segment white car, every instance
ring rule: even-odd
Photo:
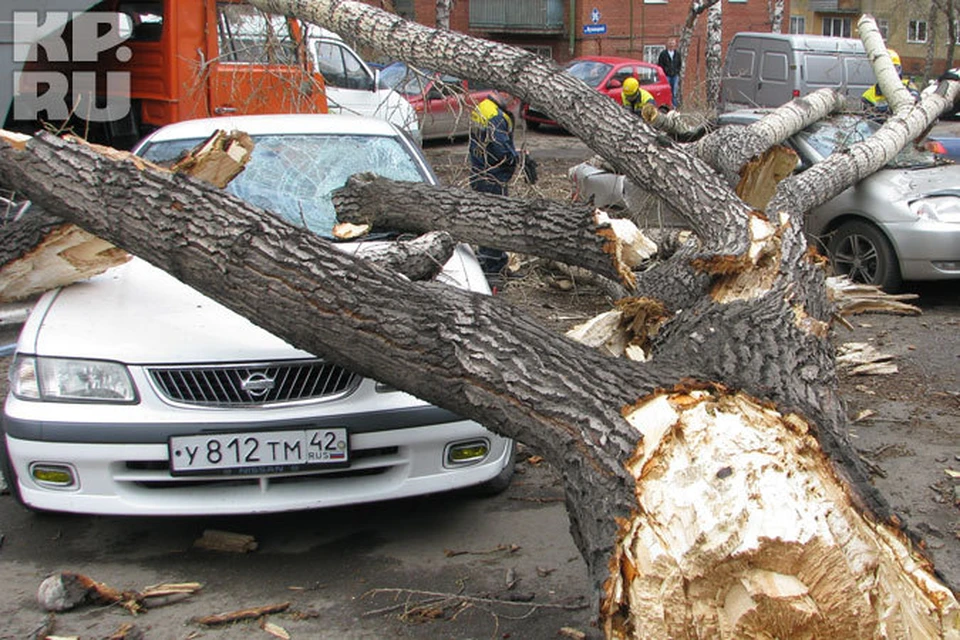
[[[325,92],[330,113],[371,116],[383,119],[398,126],[420,144],[422,138],[418,116],[409,101],[389,86],[382,86],[378,72],[372,70],[360,56],[344,42],[338,34],[314,25],[310,25],[307,40],[315,68],[324,76]]]
[[[513,444],[477,424],[295,348],[144,261],[135,258],[99,276],[43,295],[21,331],[11,371],[10,391],[3,410],[0,466],[15,498],[30,509],[98,514],[139,515],[251,514],[355,504],[471,487],[494,493],[507,487],[513,472]],[[391,179],[435,183],[435,177],[416,144],[392,125],[377,119],[329,115],[283,115],[208,119],[174,124],[157,131],[138,146],[136,153],[157,162],[170,161],[218,129],[245,130],[257,142],[251,163],[227,188],[234,194],[327,236],[335,215],[328,195],[354,173],[370,170]],[[470,248],[461,245],[437,279],[452,286],[489,294],[489,287]]]

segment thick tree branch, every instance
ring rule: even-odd
[[[545,258],[584,268],[632,288],[635,278],[631,270],[655,251],[654,245],[643,238],[633,224],[626,220],[613,222],[604,214],[589,206],[568,205],[546,199],[524,200],[457,189],[439,188],[423,184],[399,183],[373,176],[354,176],[334,196],[338,219],[343,222],[422,233],[432,229],[445,230],[464,241]]]
[[[960,90],[960,81],[942,81],[937,91],[923,97],[919,103],[889,118],[877,133],[863,141],[850,146],[844,153],[835,154],[798,175],[784,180],[780,185],[777,193],[767,206],[767,212],[776,215],[785,214],[795,218],[833,198],[853,184],[877,171],[893,159],[900,150],[923,133],[956,98]]]
[[[738,259],[746,256],[751,247],[750,212],[713,171],[618,105],[568,74],[556,63],[525,50],[446,31],[439,31],[408,22],[365,4],[343,0],[252,0],[253,4],[267,11],[294,15],[338,32],[350,34],[363,44],[418,66],[442,70],[504,89],[556,117],[559,124],[585,142],[588,146],[639,185],[672,203],[691,229],[702,239],[708,253],[726,253],[732,258],[726,266],[742,263]],[[544,82],[550,83],[551,91],[542,91]]]

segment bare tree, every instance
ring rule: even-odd
[[[768,0],[768,12],[772,33],[782,33],[782,28],[784,9],[784,0]]]
[[[713,109],[719,104],[722,67],[722,2],[718,2],[711,6],[708,12],[707,31],[706,64],[706,79],[707,105]]]
[[[436,25],[438,29],[450,30],[450,19],[455,0],[436,0]]]
[[[691,66],[688,61],[688,55],[690,44],[699,15],[721,0],[692,0],[688,14],[680,34],[678,49],[680,52],[681,60],[685,61],[683,70],[678,87],[678,91],[683,95],[683,81],[687,71]],[[697,68],[694,63],[693,68]]]
[[[623,239],[598,212],[452,190],[422,191],[377,180],[377,198],[363,197],[369,182],[350,183],[338,197],[345,216],[434,215],[422,225],[433,226],[455,211],[449,230],[465,240],[506,248],[524,240],[535,253],[576,228],[585,240],[580,251],[606,256],[631,296],[619,306],[643,362],[608,356],[544,329],[501,301],[399,276],[373,262],[345,255],[330,244],[195,180],[155,170],[136,161],[45,135],[0,145],[0,182],[16,185],[41,208],[75,220],[89,231],[141,256],[300,348],[319,354],[536,446],[563,474],[571,528],[599,593],[599,612],[606,637],[956,638],[960,631],[960,606],[868,479],[847,438],[829,335],[837,307],[827,298],[823,261],[808,250],[802,231],[802,213],[881,166],[953,102],[960,84],[950,80],[914,107],[897,112],[876,136],[784,183],[762,213],[743,202],[721,175],[684,146],[671,141],[542,57],[521,50],[411,24],[362,4],[340,0],[253,0],[264,9],[295,14],[339,32],[356,31],[370,46],[408,62],[497,85],[548,112],[629,178],[671,202],[696,236],[670,257],[644,269],[625,260]],[[764,124],[774,141],[790,134],[789,113],[809,114],[813,106],[802,98]]]

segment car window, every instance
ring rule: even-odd
[[[369,75],[355,55],[344,47],[335,43],[320,41],[316,41],[315,53],[318,68],[322,74],[326,85],[339,88],[361,90],[371,90],[373,86],[373,78]]]
[[[617,80],[622,86],[622,84],[626,78],[634,76],[634,67],[630,66],[626,66],[616,70],[616,71],[610,80]]]
[[[659,82],[658,75],[656,69],[641,66],[636,68],[637,76],[641,85],[655,84]]]
[[[243,171],[227,187],[228,191],[247,202],[270,211],[297,226],[305,227],[321,236],[330,237],[335,220],[335,212],[330,196],[331,192],[344,185],[350,176],[362,172],[373,172],[383,177],[399,181],[420,182],[426,180],[421,167],[409,150],[398,138],[382,136],[344,135],[291,135],[253,135],[255,144],[252,158]],[[170,164],[199,143],[201,138],[151,143],[140,154],[147,159],[162,165]]]
[[[297,64],[297,56],[296,45],[285,17],[278,15],[269,15],[252,6],[241,4],[221,2],[217,4],[218,18],[218,40],[221,60],[225,62],[244,63],[275,63],[291,65]]]
[[[571,62],[566,69],[570,74],[585,82],[589,86],[596,88],[609,73],[612,67],[610,64],[593,61],[580,60]]]

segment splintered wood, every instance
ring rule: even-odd
[[[692,389],[659,394],[624,410],[624,416],[643,438],[627,468],[636,479],[637,511],[620,523],[620,539],[605,586],[602,610],[608,638],[957,638],[960,634],[960,607],[953,593],[936,579],[928,560],[913,552],[900,529],[871,519],[854,506],[849,488],[839,480],[804,419],[794,415],[784,415],[740,393],[731,394],[721,389]]]
[[[0,233],[9,238],[15,234],[36,235],[31,240],[31,250],[8,261],[0,269],[0,303],[22,300],[40,293],[98,275],[113,267],[127,262],[131,257],[128,253],[74,225],[56,218],[56,212],[31,207],[12,220],[0,222]],[[211,183],[222,188],[241,172],[252,155],[253,142],[246,133],[217,131],[174,165],[173,170]],[[31,137],[0,130],[0,141],[22,150],[28,143]],[[140,166],[151,164],[128,153],[105,147],[97,147],[116,159],[128,160]]]

